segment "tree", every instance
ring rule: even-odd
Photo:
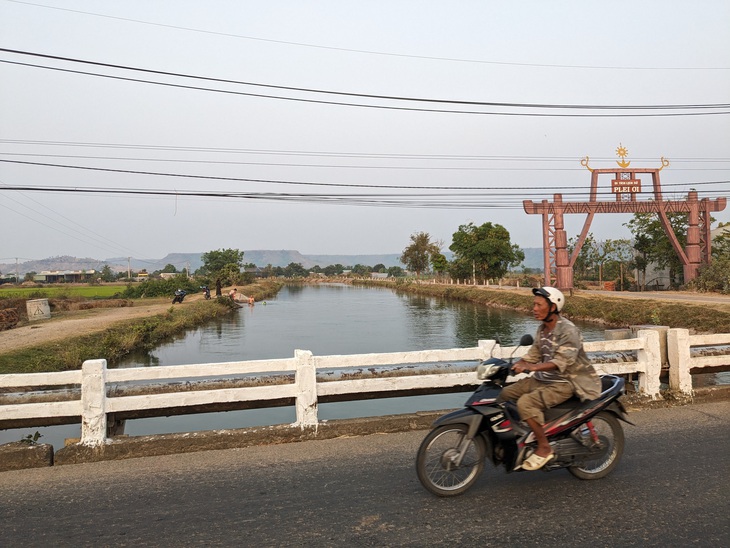
[[[342,274],[344,270],[344,266],[338,263],[334,265],[328,265],[323,269],[323,273],[327,276],[331,276],[338,275]]]
[[[116,279],[116,275],[108,264],[102,268],[100,275],[102,282],[114,282]]]
[[[424,232],[411,234],[410,238],[412,243],[404,250],[399,261],[404,264],[408,270],[415,272],[417,276],[428,269],[431,256],[440,251],[438,244],[431,242],[429,233]]]
[[[228,285],[237,282],[243,262],[244,252],[237,249],[221,249],[203,253],[201,257],[203,264],[200,269],[203,274],[213,280],[215,284],[217,297],[222,295],[222,284]]]
[[[589,260],[598,267],[598,274],[599,284],[603,284],[603,272],[604,264],[607,262],[614,252],[614,244],[612,240],[592,240],[588,246],[588,252]]]
[[[509,232],[501,225],[488,222],[480,226],[476,226],[472,223],[460,226],[458,231],[453,234],[453,241],[449,249],[455,254],[455,259],[452,265],[452,274],[455,273],[459,279],[465,279],[469,277],[466,273],[471,272],[471,277],[476,283],[476,279],[500,278],[508,271],[509,267],[519,265],[524,259],[524,252],[516,245],[511,244]]]
[[[33,282],[37,273],[38,272],[32,271],[30,271],[26,273],[23,280],[25,281],[23,282]]]
[[[726,228],[717,236],[716,236],[712,242],[712,256],[714,260],[730,259],[730,222],[726,223],[719,223],[717,228]]]
[[[577,280],[585,280],[589,279],[589,272],[593,270],[595,266],[592,259],[591,251],[595,241],[592,233],[589,233],[584,241],[573,267],[574,277]],[[577,238],[570,238],[567,247],[568,253],[571,257],[577,243]]]
[[[372,272],[383,273],[385,273],[387,270],[384,264],[380,263],[378,263],[372,267]]]
[[[658,215],[651,213],[635,213],[631,221],[623,225],[628,227],[634,238],[634,248],[646,259],[647,263],[654,263],[660,268],[667,268],[673,284],[678,285],[683,282],[683,266],[679,257],[674,249],[659,220]],[[667,213],[668,220],[679,243],[683,249],[686,245],[686,236],[688,225],[688,215],[684,213]]]
[[[372,273],[372,268],[368,266],[360,264],[356,264],[352,269],[352,273],[359,276],[370,276],[371,271]]]
[[[304,277],[308,276],[308,271],[299,263],[295,263],[291,262],[288,266],[284,268],[284,275],[287,277]]]
[[[389,277],[401,277],[405,276],[405,271],[400,267],[398,266],[388,267],[387,273]]]
[[[439,277],[443,275],[443,273],[447,271],[449,266],[449,262],[446,258],[442,253],[438,252],[431,255],[431,265],[434,272],[436,272]]]
[[[625,290],[624,275],[627,272],[636,264],[634,260],[634,250],[631,241],[627,239],[618,239],[613,241],[613,246],[612,259],[616,261],[619,266],[620,290]]]

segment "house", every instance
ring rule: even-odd
[[[97,271],[91,269],[89,270],[74,270],[52,271],[42,271],[34,275],[34,281],[41,283],[74,283],[87,282],[97,277]]]

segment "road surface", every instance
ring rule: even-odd
[[[0,474],[0,540],[3,547],[50,546],[351,546],[607,546],[729,546],[728,451],[730,447],[730,402],[723,401],[670,408],[638,411],[631,415],[637,426],[626,426],[627,442],[623,460],[613,474],[599,481],[580,481],[565,471],[506,474],[489,466],[475,488],[460,497],[442,500],[427,493],[419,484],[414,471],[414,457],[424,431],[298,443],[7,472]]]

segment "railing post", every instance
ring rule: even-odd
[[[489,359],[494,351],[496,344],[497,344],[495,340],[478,340],[477,346],[482,350],[483,354],[483,359]]]
[[[107,363],[105,359],[86,360],[82,366],[81,402],[82,406],[81,444],[89,446],[97,446],[106,443],[107,420],[106,409],[106,367]]]
[[[316,368],[312,352],[305,350],[295,350],[296,369],[295,374],[295,383],[297,388],[296,403],[296,424],[302,428],[314,426],[318,425],[317,407],[318,409],[316,378]]]
[[[689,333],[687,329],[674,328],[668,330],[667,339],[667,349],[669,365],[669,382],[670,390],[685,395],[691,396],[693,393],[690,362],[691,356],[690,350]]]
[[[661,358],[661,350],[659,334],[656,330],[638,330],[637,337],[643,340],[643,348],[637,351],[638,357],[638,365],[640,370],[639,377],[639,392],[648,396],[654,399],[661,399],[660,388]]]

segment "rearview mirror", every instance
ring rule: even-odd
[[[519,346],[531,346],[534,342],[534,340],[532,336],[528,334],[524,334],[521,338],[519,342]]]

